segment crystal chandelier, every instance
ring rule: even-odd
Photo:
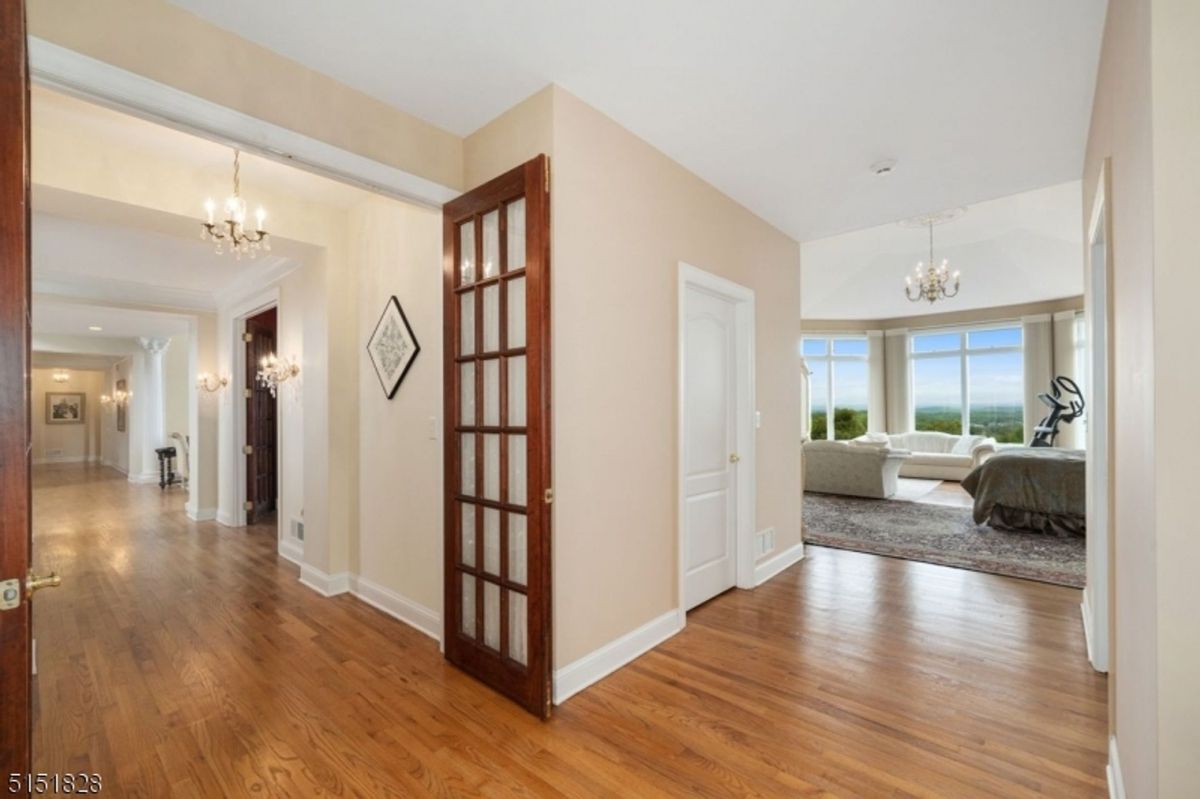
[[[929,237],[929,262],[921,261],[917,263],[913,274],[905,277],[905,295],[911,302],[919,302],[924,300],[931,304],[941,299],[952,298],[958,294],[960,283],[960,271],[949,272],[948,260],[944,259],[935,266],[933,244],[933,226],[954,219],[963,214],[963,208],[954,211],[932,214],[912,220],[907,220],[905,224],[912,226],[920,225],[928,227]]]
[[[270,251],[269,235],[263,227],[266,215],[262,206],[257,207],[255,230],[251,233],[247,233],[244,226],[246,217],[246,204],[240,195],[240,152],[235,149],[233,168],[233,194],[225,200],[223,208],[224,219],[219,223],[214,221],[215,203],[210,199],[206,200],[205,205],[207,221],[202,223],[201,239],[215,241],[215,251],[219,256],[227,245],[239,260],[243,254],[248,254],[250,258],[255,258],[259,250]]]

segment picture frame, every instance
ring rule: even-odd
[[[86,395],[81,392],[46,391],[46,411],[45,424],[50,425],[69,425],[85,423],[86,404]]]
[[[118,379],[115,384],[116,396],[119,398],[116,404],[116,428],[118,432],[126,432],[127,428],[127,405],[124,398],[127,396],[127,381],[124,379]]]
[[[393,295],[387,301],[381,317],[368,341],[366,349],[387,399],[393,398],[420,351],[420,346],[397,297]]]

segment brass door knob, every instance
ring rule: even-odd
[[[52,571],[49,575],[41,576],[35,576],[31,570],[27,578],[25,588],[25,593],[27,598],[32,597],[35,592],[41,589],[59,587],[62,581],[61,577],[56,573]]]
[[[736,453],[731,453],[729,457],[729,462],[735,464],[741,461],[740,456]]]

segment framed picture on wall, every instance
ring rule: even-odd
[[[85,394],[76,392],[46,392],[46,417],[45,421],[47,425],[84,424],[85,400]]]
[[[421,348],[396,297],[392,296],[387,302],[383,313],[367,345],[368,354],[379,378],[386,397],[390,400],[394,395]]]
[[[125,397],[127,396],[127,381],[124,379],[118,379],[115,384],[115,396],[117,397],[116,408],[116,423],[118,432],[126,432],[127,424],[127,410]]]

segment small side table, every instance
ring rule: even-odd
[[[156,449],[155,451],[158,458],[160,475],[159,485],[161,490],[165,490],[166,488],[179,482],[175,470],[175,458],[177,453],[175,447],[171,446]]]

